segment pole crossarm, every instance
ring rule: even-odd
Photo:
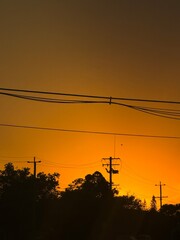
[[[166,186],[166,184],[162,184],[160,180],[160,184],[155,184],[156,187],[157,185],[160,189],[160,195],[157,197],[154,198],[159,198],[160,200],[160,210],[161,208],[163,204],[162,205],[162,201],[164,198],[168,198],[168,196],[163,196],[162,191],[162,187],[165,186]]]
[[[109,164],[102,164],[102,166],[109,166]],[[117,166],[121,164],[112,164],[113,166]]]
[[[119,172],[118,170],[114,170],[113,167],[113,166],[117,166],[121,164],[115,163],[113,163],[113,160],[120,160],[120,158],[114,158],[116,157],[112,158],[114,157],[110,157],[108,158],[102,158],[102,160],[109,161],[109,163],[105,163],[101,165],[104,166],[110,167],[109,168],[108,170],[106,167],[106,170],[109,174],[109,180],[110,186],[110,190],[112,190],[113,181],[112,180],[112,175],[114,174],[118,174]]]
[[[39,159],[38,162],[34,156],[34,160],[32,161],[27,161],[27,163],[32,163],[34,166],[34,178],[36,178],[36,165],[37,163],[41,163],[41,161]]]

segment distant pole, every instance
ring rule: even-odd
[[[41,161],[36,161],[36,160],[35,156],[33,161],[27,161],[27,163],[33,163],[34,169],[34,178],[36,178],[36,165],[37,163],[41,163]]]
[[[103,166],[108,166],[109,167],[109,171],[107,168],[106,170],[109,174],[109,180],[110,186],[110,190],[112,190],[113,181],[112,180],[112,176],[113,174],[117,174],[120,172],[118,170],[114,170],[113,167],[114,166],[118,165],[120,164],[115,164],[114,165],[113,160],[118,160],[121,158],[114,158],[111,157],[107,158],[103,158],[103,160],[107,160],[110,162],[106,164],[103,164]]]
[[[112,191],[112,157],[110,157],[109,160],[109,164],[110,170],[109,168],[110,181],[109,180],[110,184],[110,188]]]
[[[36,199],[38,192],[37,194],[36,178],[36,164],[42,162],[40,161],[36,161],[36,158],[34,157],[33,161],[27,161],[27,163],[29,163],[33,164],[34,178],[32,183],[33,183],[32,187],[33,191],[33,196],[32,194],[33,199],[32,210],[32,239],[34,239],[36,234],[35,235],[36,223]]]
[[[167,198],[167,196],[163,196],[162,193],[162,187],[166,185],[164,184],[162,184],[160,180],[160,184],[156,184],[155,186],[159,186],[160,188],[160,196],[155,198],[159,198],[160,200],[160,210],[162,206],[162,202],[163,198]]]

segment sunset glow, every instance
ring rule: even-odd
[[[70,1],[32,1],[1,1],[0,6],[1,50],[0,69],[0,88],[22,89],[64,93],[103,96],[122,98],[155,99],[180,102],[180,71],[179,64],[180,46],[180,27],[179,2],[163,1]],[[0,94],[1,124],[9,124],[82,131],[116,133],[149,136],[122,136],[124,135],[53,131],[7,127],[0,126],[0,164],[1,170],[6,162],[13,162],[17,168],[30,167],[33,172],[32,165],[26,163],[35,157],[43,162],[37,165],[37,172],[60,172],[60,188],[64,189],[75,179],[96,171],[100,171],[108,181],[109,176],[102,164],[102,158],[119,157],[118,166],[119,174],[113,175],[113,182],[118,185],[119,194],[132,194],[149,203],[153,195],[159,196],[159,188],[154,184],[164,183],[163,195],[168,196],[162,203],[180,203],[180,177],[179,173],[180,165],[180,121],[152,115],[120,105],[93,103],[63,104],[32,101]],[[143,107],[172,109],[180,112],[178,104],[167,104],[143,102],[122,102]],[[178,137],[176,138],[162,138],[157,136]]]

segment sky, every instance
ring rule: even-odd
[[[167,101],[180,101],[180,31],[180,2],[176,0],[140,0],[136,1],[124,0],[95,0],[50,0],[0,0],[0,30],[1,34],[0,43],[0,88],[22,89],[73,94],[78,94],[125,98],[152,99]],[[28,167],[33,171],[33,165],[26,163],[34,158],[43,161],[37,165],[37,171],[43,171],[47,173],[60,172],[60,186],[62,190],[75,179],[99,170],[109,181],[109,176],[102,164],[102,158],[116,157],[121,159],[114,161],[118,166],[119,174],[113,175],[113,182],[118,185],[119,194],[133,194],[138,197],[149,202],[153,195],[159,196],[159,187],[154,185],[161,182],[167,185],[163,187],[163,195],[169,197],[163,199],[163,203],[170,203],[174,204],[180,202],[180,177],[179,173],[180,165],[180,139],[149,137],[127,136],[111,134],[99,134],[40,130],[6,127],[0,126],[0,165],[1,169],[8,162],[13,162],[17,168]],[[178,120],[155,116],[119,105],[107,104],[66,104],[38,102],[16,98],[0,94],[0,109],[1,113],[0,124],[8,124],[32,126],[99,132],[158,136],[171,136],[180,137],[180,124]],[[180,110],[178,104],[166,104],[142,102],[124,102],[133,105]]]

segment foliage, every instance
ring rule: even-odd
[[[176,205],[170,204],[165,204],[161,207],[160,212],[162,213],[169,216],[173,216],[180,215],[180,204],[174,204]]]
[[[28,168],[19,169],[15,170],[14,166],[12,163],[8,163],[4,166],[4,170],[0,170],[0,198],[1,200],[5,198],[14,199],[18,197],[18,195],[20,199],[25,197],[29,199],[30,197],[30,199],[35,195],[36,199],[43,199],[57,197],[59,193],[57,189],[59,182],[58,184],[59,175],[58,173],[50,174],[46,174],[42,172],[38,174],[36,179],[34,179],[34,176],[30,173],[30,169]],[[8,201],[8,199],[5,200]]]
[[[117,197],[116,198],[116,199],[119,205],[124,208],[127,209],[142,210],[144,207],[144,203],[141,203],[143,202],[139,199],[138,199],[133,195],[125,195]]]
[[[150,207],[151,211],[157,211],[157,204],[155,196],[152,196],[151,203],[150,202]]]
[[[0,239],[15,240],[22,240],[39,239],[44,240],[55,239],[68,240],[73,239],[86,240],[98,240],[121,239],[120,236],[125,236],[129,235],[134,236],[150,235],[155,240],[163,239],[169,240],[179,218],[178,215],[180,208],[180,204],[172,205],[163,205],[160,211],[147,211],[145,208],[145,203],[131,195],[117,196],[115,189],[111,190],[109,184],[100,172],[95,172],[92,174],[88,174],[83,178],[75,179],[61,195],[58,189],[58,184],[59,174],[55,173],[51,174],[39,173],[36,178],[31,174],[29,168],[15,169],[13,163],[8,163],[0,173],[0,210],[1,214],[0,223],[0,231],[1,235]]]
[[[71,184],[69,184],[67,189],[65,190],[68,191],[76,191],[77,189],[77,191],[82,189],[82,186],[84,182],[84,179],[82,178],[77,178],[79,179],[75,179]]]
[[[59,183],[58,180],[60,175],[59,173],[47,174],[41,172],[37,174],[37,179],[36,177],[35,181],[37,192],[38,193],[37,196],[38,199],[50,199],[59,197],[60,194],[57,188],[58,188]]]
[[[29,194],[32,194],[32,191],[30,191],[29,190],[29,187],[32,188],[32,183],[29,181],[28,180],[32,179],[29,168],[25,168],[21,170],[20,169],[16,170],[15,171],[13,164],[11,163],[9,163],[5,165],[4,170],[1,170],[0,173],[0,198],[2,202],[3,200],[7,202],[9,201],[11,202],[16,199],[18,200],[22,198],[29,192]]]
[[[49,205],[48,201],[58,198],[58,189],[57,191],[59,174],[52,174],[38,173],[36,180],[30,172],[30,168],[15,169],[13,163],[8,163],[4,166],[4,170],[0,170],[0,210],[1,214],[0,227],[0,231],[2,235],[6,235],[5,239],[16,239],[21,240],[30,239],[34,239],[36,228],[40,222],[38,219],[42,218],[47,210],[47,206]]]
[[[88,199],[93,199],[91,198],[98,199],[103,199],[109,197],[113,197],[113,196],[116,192],[115,190],[111,191],[110,188],[109,184],[100,172],[97,171],[92,174],[90,174],[86,175],[84,179],[82,178],[77,179],[72,182],[68,187],[64,193],[62,193],[62,195],[63,197],[70,194],[70,193],[75,195],[79,194],[79,197],[81,194],[81,197],[85,197]]]

